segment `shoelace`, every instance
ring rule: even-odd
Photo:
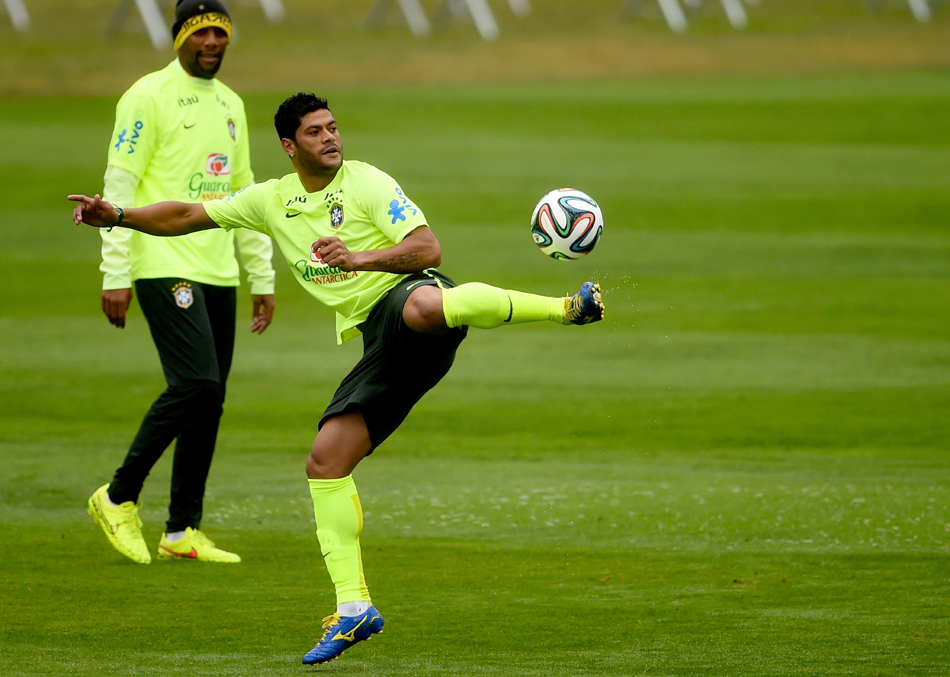
[[[143,523],[139,515],[139,510],[140,506],[136,505],[132,510],[131,517],[134,517],[137,526],[139,530],[143,527]]]
[[[128,524],[130,526],[136,526],[139,530],[144,525],[138,514],[140,505],[134,505],[130,510],[128,514],[114,524],[117,528],[122,525]]]
[[[322,626],[324,630],[324,633],[321,641],[325,640],[330,633],[333,626],[337,625],[343,614],[335,613],[324,618],[322,622]]]
[[[193,534],[196,540],[200,543],[206,545],[211,548],[215,548],[214,543],[205,535],[199,530],[193,530]]]
[[[585,301],[581,293],[579,292],[572,296],[569,300],[570,307],[565,311],[565,317],[569,322],[573,323],[582,317],[586,320],[583,324],[589,324],[594,315],[585,315]],[[597,302],[596,295],[592,293],[590,298],[592,307],[592,312],[596,312],[596,308],[602,305]],[[603,319],[605,313],[602,307],[600,309],[600,319]]]
[[[570,302],[570,308],[566,311],[566,315],[569,320],[575,320],[582,314],[583,308],[583,300],[579,292],[571,297]]]

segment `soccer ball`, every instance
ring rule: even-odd
[[[550,192],[540,199],[531,216],[531,228],[533,239],[542,252],[555,259],[578,259],[591,252],[601,238],[603,227],[603,216],[600,208],[590,196],[583,192],[569,188],[562,188]]]

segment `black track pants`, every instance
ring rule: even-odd
[[[219,287],[176,278],[136,280],[135,289],[158,352],[168,387],[150,406],[122,465],[117,469],[108,491],[112,502],[136,501],[146,478],[167,447],[176,439],[171,480],[168,532],[200,527],[205,485],[212,460],[234,346],[236,310],[236,290],[232,287]]]

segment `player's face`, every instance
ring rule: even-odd
[[[302,119],[295,135],[296,152],[300,163],[309,174],[316,176],[336,173],[343,161],[342,147],[337,124],[331,112],[325,108],[306,114]]]
[[[194,33],[187,38],[179,50],[179,60],[184,68],[190,75],[204,79],[212,79],[218,71],[223,60],[228,42],[228,37],[224,30],[218,27],[207,27]]]

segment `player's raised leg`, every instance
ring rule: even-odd
[[[467,283],[452,288],[420,287],[412,292],[404,310],[405,323],[415,331],[432,331],[444,316],[444,326],[448,328],[467,326],[483,329],[491,329],[507,324],[517,324],[540,321],[552,321],[564,324],[587,324],[603,320],[604,306],[600,285],[586,281],[578,293],[567,297],[547,297],[518,291],[502,289],[481,283]]]
[[[326,566],[336,590],[337,611],[323,619],[323,636],[314,648],[303,657],[303,664],[323,663],[336,658],[353,645],[382,631],[384,620],[372,603],[364,577],[359,539],[363,524],[363,514],[355,483],[350,473],[371,448],[370,437],[361,413],[355,409],[325,420],[306,464],[319,542]]]

